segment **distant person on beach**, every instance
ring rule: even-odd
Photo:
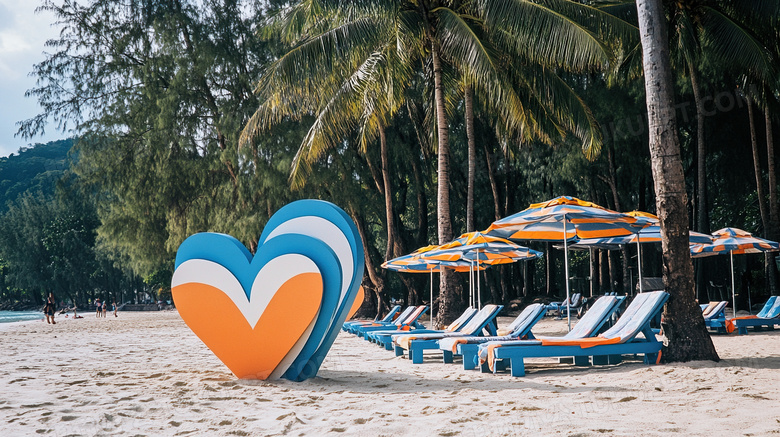
[[[95,301],[96,312],[96,316],[98,319],[101,315],[101,307],[102,309],[101,303],[99,298],[98,297]]]
[[[44,312],[47,323],[52,324],[56,324],[54,318],[56,306],[55,300],[52,293],[50,293],[44,306]]]
[[[106,301],[104,301],[101,308],[102,310],[102,317],[105,318],[106,316],[107,309],[107,305]]]
[[[113,315],[116,317],[118,317],[117,312],[118,308],[116,303],[115,300],[112,304]]]

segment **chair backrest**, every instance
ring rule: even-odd
[[[478,311],[477,308],[469,307],[454,321],[446,327],[445,331],[452,332],[456,332],[461,327],[469,321]]]
[[[395,320],[394,324],[398,326],[404,325],[403,324],[403,323],[411,314],[411,313],[415,311],[417,307],[412,305],[408,307],[400,314],[399,315]]]
[[[385,322],[387,323],[392,322],[396,314],[400,310],[401,306],[399,305],[395,305],[394,307],[390,309],[390,310],[385,317],[380,320],[381,322]]]
[[[531,304],[524,308],[524,309],[505,330],[510,331],[510,336],[515,336],[519,330],[524,330],[525,327],[529,322],[537,317],[540,311],[544,312],[547,307],[543,304]]]
[[[576,307],[581,305],[583,300],[582,295],[581,293],[575,293],[571,298],[571,302],[570,306],[575,307]]]
[[[493,319],[504,306],[490,304],[483,307],[460,331],[466,335],[478,335],[479,333],[489,321]]]
[[[705,314],[703,314],[705,319],[709,320],[710,319],[717,318],[727,305],[728,301],[721,301],[719,302],[715,302],[715,305],[711,308],[709,312]]]
[[[661,291],[639,293],[634,299],[624,313],[613,326],[601,335],[605,338],[611,338],[620,337],[620,343],[624,343],[633,339],[642,329],[660,310],[668,298],[668,293]]]
[[[425,305],[421,305],[415,308],[415,310],[398,326],[409,325],[414,323],[429,307]]]
[[[712,310],[719,302],[717,301],[711,301],[707,304],[704,304],[700,305],[700,306],[702,310],[702,314],[705,318],[710,314]]]
[[[780,314],[780,298],[779,298],[777,299],[776,299],[774,304],[771,309],[767,312],[766,318],[777,318]]]
[[[577,339],[590,337],[594,331],[602,326],[605,318],[609,316],[613,312],[613,308],[617,305],[620,300],[614,296],[604,296],[599,298],[579,321],[570,332],[566,334],[563,338],[570,339]]]
[[[762,318],[766,318],[770,311],[774,305],[777,299],[777,296],[770,296],[769,298],[762,309],[757,315],[757,317]]]

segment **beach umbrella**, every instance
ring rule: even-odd
[[[594,247],[599,249],[614,250],[630,244],[637,244],[637,249],[639,284],[640,292],[643,292],[642,275],[641,249],[640,244],[645,243],[660,243],[662,239],[658,217],[647,212],[637,211],[632,211],[625,214],[635,217],[640,217],[652,223],[648,226],[631,235],[615,237],[583,239],[571,245],[571,249],[582,249]],[[691,244],[707,244],[711,243],[713,239],[711,235],[699,233],[694,231],[689,231],[690,235],[689,240]]]
[[[458,272],[472,272],[472,263],[464,260],[448,260],[422,259],[420,255],[431,251],[439,247],[438,245],[430,245],[419,249],[412,253],[384,262],[381,266],[386,269],[393,271],[408,273],[430,273],[430,291],[431,317],[433,320],[433,273],[442,271],[446,269]],[[483,271],[487,266],[481,268]]]
[[[528,260],[540,257],[542,253],[517,244],[505,239],[480,232],[470,232],[462,235],[452,242],[441,245],[438,249],[429,251],[420,255],[421,259],[428,260],[451,261],[466,260],[478,267],[483,267],[487,265],[492,265],[512,263],[521,260]],[[477,288],[475,294],[472,286],[470,286],[470,303],[476,305],[481,308],[481,290],[479,277],[477,274]]]
[[[731,275],[731,284],[734,316],[736,317],[735,284],[734,274],[733,255],[738,254],[759,253],[780,250],[780,245],[776,242],[752,236],[750,232],[735,228],[724,228],[712,233],[714,240],[708,244],[700,244],[691,246],[691,253],[692,257],[697,258],[728,253],[730,257]]]
[[[637,217],[609,210],[593,203],[567,196],[562,196],[545,202],[530,205],[527,209],[510,216],[494,222],[488,229],[488,234],[514,240],[529,240],[563,242],[565,255],[566,301],[568,307],[570,295],[568,251],[568,244],[579,239],[626,236],[637,232],[652,223],[644,217]],[[567,315],[567,322],[570,330],[571,326],[570,315]]]

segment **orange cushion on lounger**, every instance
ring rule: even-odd
[[[566,340],[553,339],[541,340],[543,346],[579,346],[582,348],[586,348],[603,345],[615,344],[620,342],[621,338],[619,337],[608,338],[598,337],[592,337],[594,338],[589,338]]]

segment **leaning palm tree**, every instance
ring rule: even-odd
[[[671,295],[664,311],[664,334],[669,340],[663,355],[667,361],[715,360],[719,359],[694,298],[693,285],[693,271],[689,249],[687,199],[683,169],[680,154],[680,143],[677,131],[671,65],[667,32],[662,0],[637,0],[637,6],[641,38],[648,118],[649,141],[656,200],[661,229],[664,264],[664,282]]]
[[[315,120],[294,162],[293,181],[326,149],[338,147],[342,138],[358,126],[361,120],[389,120],[409,81],[411,72],[422,74],[433,95],[432,109],[438,158],[438,236],[440,244],[449,241],[453,236],[449,199],[449,136],[448,107],[453,107],[452,90],[464,75],[485,104],[497,112],[506,130],[533,138],[548,138],[571,131],[581,139],[587,155],[594,155],[600,145],[599,129],[591,114],[571,90],[554,72],[559,68],[579,69],[606,65],[610,60],[610,50],[600,38],[613,22],[630,32],[630,27],[596,9],[568,0],[486,0],[469,2],[384,0],[361,2],[303,0],[284,12],[268,27],[292,44],[292,48],[268,69],[258,87],[262,104],[246,126],[241,140],[244,144],[263,129],[285,118],[313,114]],[[440,274],[443,299],[441,315],[447,320],[460,303],[448,286],[449,274]],[[365,117],[366,111],[361,105],[384,108],[375,117]],[[382,96],[375,90],[383,90],[389,96]],[[363,126],[385,126],[378,122]]]

